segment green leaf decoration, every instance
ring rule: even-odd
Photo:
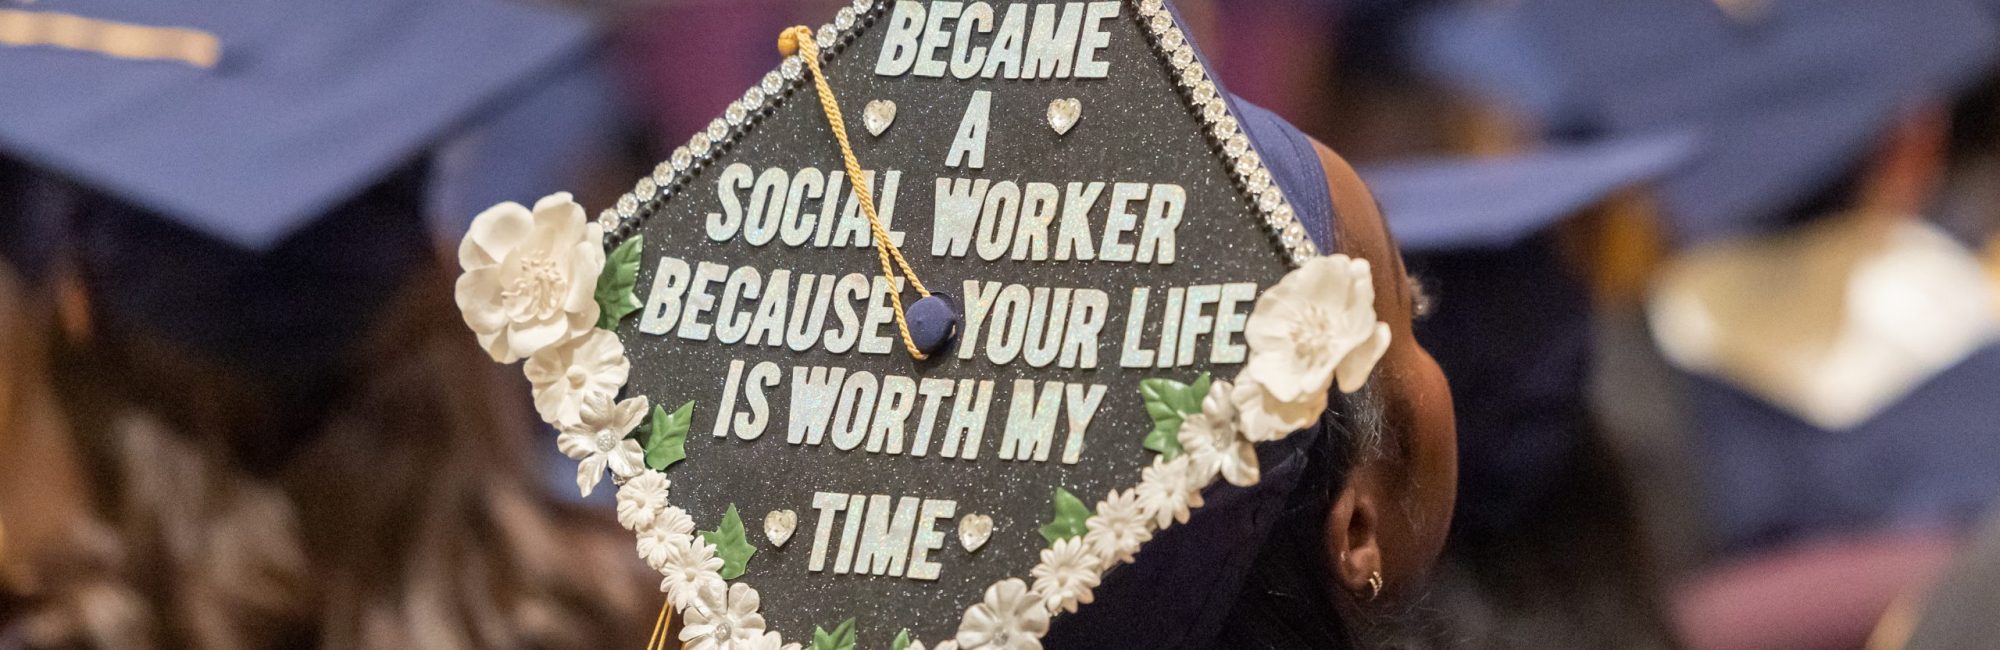
[[[910,635],[908,629],[904,627],[892,641],[892,650],[907,650],[911,643]]]
[[[648,437],[645,447],[645,462],[648,468],[657,471],[664,471],[670,466],[686,458],[685,449],[686,434],[691,424],[693,401],[688,401],[670,414],[658,405],[654,406],[651,416]]]
[[[718,529],[713,531],[702,531],[702,538],[715,547],[717,556],[725,562],[719,573],[724,580],[733,580],[744,575],[748,560],[756,553],[756,549],[747,542],[744,528],[735,504],[730,504]],[[851,630],[848,648],[852,647]]]
[[[633,235],[607,255],[606,263],[603,271],[597,280],[595,299],[600,308],[599,329],[615,330],[619,322],[642,307],[635,291],[637,274],[641,264],[641,254],[643,246],[643,236]]]
[[[812,650],[853,650],[856,645],[856,621],[853,617],[842,622],[831,632],[817,626],[814,630],[811,643],[808,647]],[[903,644],[907,644],[906,636],[897,637]],[[899,645],[898,650],[905,646]]]
[[[1058,540],[1081,536],[1087,531],[1086,521],[1092,514],[1088,507],[1074,495],[1065,489],[1057,488],[1053,496],[1054,515],[1053,520],[1039,529],[1042,536],[1052,544]]]
[[[1140,381],[1140,391],[1148,414],[1156,424],[1142,443],[1145,448],[1159,453],[1169,461],[1183,452],[1178,439],[1178,433],[1186,416],[1199,414],[1203,400],[1210,389],[1212,378],[1208,372],[1200,374],[1192,385],[1165,378],[1150,378]]]

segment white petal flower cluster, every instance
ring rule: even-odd
[[[1232,396],[1243,416],[1245,435],[1258,440],[1275,440],[1311,423],[1326,408],[1327,391],[1337,383],[1342,392],[1358,391],[1390,345],[1390,329],[1375,316],[1372,272],[1367,261],[1334,254],[1307,262],[1260,296],[1246,324],[1245,338],[1250,354],[1235,383],[1245,389]]]
[[[616,499],[616,515],[620,524],[628,530],[636,532],[649,529],[669,506],[671,481],[660,472],[644,472],[626,482],[619,489]]]
[[[625,356],[622,343],[613,332],[594,328],[589,333],[563,344],[544,349],[532,356],[524,366],[524,373],[531,383],[536,410],[543,420],[558,427],[573,426],[579,422],[584,403],[593,397],[613,397],[629,378],[630,362]]]
[[[679,636],[688,650],[732,650],[769,647],[776,648],[779,641],[774,635],[765,635],[765,619],[759,613],[761,604],[758,592],[744,583],[724,587],[718,582],[703,586],[700,601],[685,609],[685,624]]]
[[[703,539],[689,537],[676,543],[665,544],[660,552],[660,561],[656,566],[664,576],[661,587],[678,609],[685,610],[697,605],[713,610],[721,604],[702,600],[711,588],[724,589],[726,584],[719,575],[724,560],[716,556],[714,547]]]
[[[1091,552],[1084,539],[1079,536],[1058,540],[1040,554],[1041,562],[1030,572],[1034,580],[1033,591],[1042,601],[1045,608],[1051,612],[1060,611],[1075,612],[1079,605],[1092,603],[1094,597],[1092,591],[1099,584],[1103,567],[1097,555]]]
[[[463,273],[456,283],[455,298],[465,320],[487,352],[497,362],[511,363],[591,331],[601,316],[593,291],[606,263],[602,226],[586,219],[584,209],[566,193],[556,193],[539,200],[532,211],[512,201],[492,207],[475,218],[457,253]]]
[[[583,496],[589,497],[607,469],[621,479],[633,478],[646,471],[643,449],[637,441],[627,437],[646,415],[648,400],[643,396],[613,403],[608,396],[594,395],[583,406],[580,424],[563,428],[557,439],[558,447],[566,456],[579,461],[577,483]]]
[[[1114,492],[1098,505],[1093,515],[1086,520],[1086,533],[1083,537],[1084,542],[1099,559],[1102,567],[1108,569],[1113,563],[1132,563],[1141,546],[1153,536],[1148,517],[1144,514],[1135,490],[1120,490]]]
[[[1238,409],[1232,398],[1232,386],[1228,381],[1214,381],[1202,403],[1202,412],[1185,418],[1178,435],[1180,444],[1195,466],[1199,482],[1205,485],[1219,474],[1232,485],[1252,486],[1259,480],[1259,468],[1253,441],[1242,435],[1239,429]]]
[[[1050,613],[1039,597],[1019,578],[1010,578],[994,584],[986,590],[983,600],[966,611],[955,639],[959,647],[968,650],[1040,650],[1040,638],[1049,630]]]

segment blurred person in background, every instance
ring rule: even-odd
[[[1543,142],[1534,132],[1533,118],[1562,92],[1553,71],[1539,66],[1527,44],[1496,37],[1483,21],[1484,2],[1345,2],[1317,41],[1300,41],[1294,47],[1321,47],[1333,65],[1318,97],[1291,104],[1320,114],[1301,120],[1330,124],[1329,142],[1355,160],[1431,304],[1415,332],[1453,379],[1461,463],[1459,499],[1433,605],[1448,611],[1452,631],[1473,648],[1602,647],[1672,647],[1663,594],[1636,511],[1627,468],[1590,413],[1587,394],[1601,296],[1591,241],[1612,207],[1686,159],[1692,146],[1686,136],[1642,137],[1564,145]]]
[[[439,204],[493,202],[492,192],[528,197],[573,180],[545,177],[579,156],[560,147],[588,143],[589,97],[574,83],[593,40],[585,20],[547,9],[485,0],[213,8],[189,3],[44,1],[0,8],[0,214],[0,648],[151,647],[588,648],[642,639],[657,603],[647,572],[608,515],[563,503],[542,487],[535,431],[518,379],[503,378],[464,330],[451,295],[452,266],[434,236],[459,226],[426,220]]]
[[[2000,436],[1993,435],[2000,363],[1992,285],[1972,249],[1990,236],[1996,205],[1979,174],[1990,168],[1992,103],[1979,82],[1993,73],[2000,27],[1991,7],[1953,0],[1912,3],[1833,2],[1604,3],[1530,0],[1500,10],[1560,82],[1558,98],[1540,114],[1539,136],[1557,144],[1689,132],[1700,140],[1692,157],[1659,180],[1651,246],[1625,250],[1651,280],[1641,297],[1644,334],[1614,339],[1599,379],[1599,409],[1632,447],[1680,440],[1689,457],[1679,478],[1647,482],[1648,491],[1681,491],[1699,507],[1698,525],[1678,532],[1690,561],[1674,602],[1683,639],[1695,648],[1858,648],[1891,600],[1922,587],[1947,557],[1959,531],[2000,496]]]

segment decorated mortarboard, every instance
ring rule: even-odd
[[[1615,193],[1646,182],[1672,170],[1695,150],[1695,138],[1685,134],[1602,141],[1583,145],[1561,145],[1495,158],[1458,158],[1398,162],[1361,168],[1358,173],[1367,181],[1401,247],[1407,251],[1433,251],[1505,247],[1541,231]]]
[[[459,304],[483,347],[499,362],[523,361],[539,413],[559,430],[557,444],[578,462],[581,491],[616,483],[619,521],[638,535],[637,552],[663,574],[664,612],[682,616],[680,640],[701,647],[1035,648],[1058,620],[1110,606],[1124,618],[1094,629],[1134,631],[1092,646],[1147,645],[1162,629],[1184,633],[1194,619],[1131,606],[1139,599],[1222,610],[1231,584],[1212,575],[1243,568],[1270,513],[1246,507],[1245,528],[1204,526],[1204,487],[1218,504],[1266,500],[1260,481],[1295,482],[1299,464],[1259,462],[1313,438],[1332,390],[1358,391],[1388,344],[1388,328],[1375,318],[1369,264],[1319,251],[1330,243],[1331,208],[1311,143],[1269,114],[1237,103],[1217,86],[1173,14],[1158,1],[1009,4],[859,0],[816,31],[795,27],[779,39],[784,61],[593,222],[567,194],[482,212],[460,248]]]
[[[1920,0],[1915,2],[1762,0],[1752,2],[1535,0],[1512,5],[1521,15],[1519,24],[1561,78],[1565,122],[1552,127],[1601,135],[1630,136],[1697,130],[1704,144],[1691,161],[1662,181],[1663,208],[1672,234],[1687,244],[1762,232],[1781,222],[1789,209],[1828,187],[1856,165],[1900,112],[1930,101],[1944,101],[1988,71],[2000,49],[2000,24],[1987,8],[1966,0]]]

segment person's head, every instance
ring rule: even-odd
[[[1364,390],[1353,394],[1335,394],[1297,488],[1291,492],[1226,623],[1221,640],[1228,647],[1272,648],[1425,644],[1439,641],[1445,628],[1430,623],[1423,585],[1444,543],[1455,500],[1457,463],[1454,415],[1448,386],[1438,365],[1415,340],[1411,327],[1425,300],[1410,281],[1373,197],[1345,161],[1329,148],[1314,143],[1331,198],[1337,252],[1368,260],[1375,270],[1376,315],[1392,329],[1392,343]]]
[[[38,281],[7,300],[11,323],[39,329],[12,336],[0,374],[51,386],[48,414],[0,408],[0,448],[42,453],[0,456],[0,477],[39,476],[50,489],[0,492],[0,514],[29,513],[33,520],[9,516],[10,548],[0,564],[0,646],[18,638],[29,647],[103,646],[596,647],[609,640],[634,638],[649,612],[643,567],[609,521],[559,503],[541,487],[526,406],[503,398],[514,388],[484,358],[455,315],[445,261],[414,226],[415,251],[395,273],[364,293],[336,268],[369,264],[351,245],[381,255],[398,236],[377,228],[337,229],[370,241],[306,230],[278,256],[240,263],[190,235],[134,237],[135,227],[160,218],[42,170],[0,159],[0,173],[48,190],[4,217],[46,216],[70,224]],[[393,174],[327,213],[337,227],[363,221],[420,223],[423,173],[419,165]],[[103,252],[146,249],[162,275],[135,273]],[[177,305],[184,311],[172,330],[145,308]],[[276,367],[255,354],[286,344],[299,347]],[[232,335],[212,340],[180,336],[203,325]],[[212,302],[261,305],[272,313],[246,314]],[[185,286],[190,277],[221,278],[213,287]],[[77,486],[81,498],[54,499],[62,486]],[[277,386],[273,366],[298,375]],[[286,318],[294,327],[254,327]]]
[[[1418,343],[1411,329],[1424,300],[1407,272],[1375,202],[1353,170],[1333,151],[1321,145],[1318,149],[1338,218],[1335,229],[1342,253],[1369,260],[1375,266],[1376,313],[1392,329],[1392,343],[1369,385],[1383,411],[1380,436],[1353,459],[1352,469],[1329,510],[1325,533],[1337,577],[1349,593],[1366,593],[1369,578],[1379,572],[1388,594],[1398,587],[1420,583],[1443,546],[1455,499],[1457,461],[1454,416],[1448,384],[1440,367]]]

